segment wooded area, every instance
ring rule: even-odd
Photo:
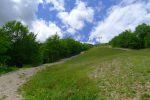
[[[131,30],[126,30],[117,36],[113,38],[110,42],[110,44],[114,47],[128,48],[135,49],[150,48],[150,25],[142,24],[140,25],[138,25],[133,33]]]
[[[7,23],[1,27],[0,28],[0,65],[3,66],[14,66],[21,67],[24,65],[38,65],[44,63],[48,63],[56,61],[63,58],[72,56],[78,54],[82,51],[86,50],[92,47],[92,45],[88,44],[81,43],[69,37],[67,38],[60,39],[60,38],[57,34],[53,36],[48,38],[44,43],[39,43],[41,42],[36,41],[36,35],[32,32],[29,31],[28,27],[24,25],[20,22],[16,21],[12,21]]]

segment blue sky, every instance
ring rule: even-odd
[[[7,22],[13,20],[18,20],[29,27],[30,31],[33,31],[36,35],[37,33],[37,40],[42,42],[44,41],[49,37],[57,33],[59,36],[63,38],[63,37],[70,36],[77,40],[82,42],[95,43],[105,43],[112,39],[115,36],[127,29],[131,29],[133,32],[137,25],[143,23],[150,24],[150,0],[1,0],[0,3],[0,25],[2,25]],[[9,11],[11,8],[11,12]],[[9,14],[6,12],[10,12]]]
[[[117,3],[116,0],[108,0],[110,1],[104,0],[82,0],[84,1],[80,1],[78,2],[82,2],[87,6],[85,7],[90,7],[94,12],[93,17],[94,17],[92,22],[89,22],[85,21],[84,24],[85,24],[83,28],[75,31],[75,33],[69,32],[65,32],[68,29],[66,28],[61,27],[64,26],[64,23],[62,23],[61,19],[58,18],[58,15],[59,11],[57,10],[50,10],[49,8],[53,7],[55,5],[51,4],[40,4],[38,7],[38,12],[36,14],[38,18],[44,20],[48,22],[48,21],[52,21],[56,23],[62,30],[63,31],[66,33],[64,33],[65,35],[63,36],[68,36],[68,35],[73,37],[78,40],[84,42],[88,42],[89,40],[89,38],[86,38],[90,36],[90,33],[98,20],[102,20],[106,17],[107,11],[109,8],[110,7],[120,2],[118,1]],[[65,0],[64,6],[65,12],[70,12],[74,9],[75,9],[76,5],[77,7],[78,5],[76,0]]]

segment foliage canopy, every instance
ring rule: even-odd
[[[138,25],[135,30],[134,32],[129,31],[131,30],[126,30],[117,36],[113,38],[110,42],[110,44],[114,47],[129,48],[134,49],[149,48],[150,46],[150,26],[145,24],[140,24],[142,25]]]

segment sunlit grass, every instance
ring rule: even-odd
[[[146,100],[150,99],[150,49],[142,50],[135,51],[130,49],[129,51],[103,47],[96,47],[68,61],[63,64],[57,65],[52,66],[40,72],[34,76],[21,88],[23,96],[26,100],[82,100],[95,100],[108,99],[106,100],[113,99],[117,100],[124,99],[122,100],[131,99],[141,99]]]

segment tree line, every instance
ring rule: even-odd
[[[150,25],[144,24],[145,23],[141,24],[136,27],[134,32],[133,32],[130,30],[126,30],[117,36],[112,39],[109,43],[110,43],[112,47],[119,47],[124,48],[139,49],[146,48],[150,48]]]
[[[81,43],[69,37],[67,38],[60,39],[60,38],[57,34],[48,38],[45,42],[41,43],[37,41],[36,40],[36,35],[32,32],[29,31],[28,27],[24,25],[20,22],[16,21],[11,21],[0,27],[0,66],[4,66],[5,65],[10,66],[14,66],[21,67],[24,65],[38,65],[44,63],[48,63],[56,61],[63,58],[68,57],[75,55],[92,47],[92,45],[91,44],[87,44]]]

